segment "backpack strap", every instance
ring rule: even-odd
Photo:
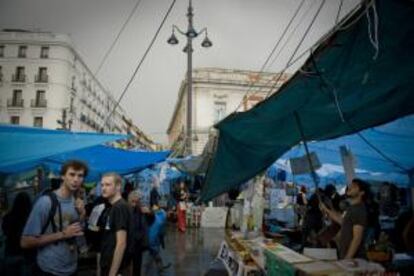
[[[58,232],[57,227],[54,219],[57,209],[59,210],[59,231],[63,231],[63,227],[62,216],[61,207],[56,195],[54,192],[50,192],[45,195],[45,196],[49,197],[49,198],[51,202],[51,206],[46,223],[43,225],[42,229],[41,234],[44,234],[48,228],[49,224],[51,224],[53,233],[54,232]]]

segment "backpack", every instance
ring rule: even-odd
[[[63,231],[63,224],[61,207],[56,195],[53,190],[49,189],[48,189],[43,192],[42,191],[42,196],[48,196],[51,202],[51,206],[46,222],[42,227],[41,233],[39,234],[43,235],[46,231],[49,225],[53,226],[52,227],[52,232],[55,233],[59,231]],[[59,211],[59,228],[56,224],[54,218],[56,211]]]
[[[61,207],[56,195],[52,189],[47,189],[42,192],[40,197],[45,196],[49,197],[51,202],[51,206],[46,222],[42,227],[40,235],[43,235],[46,231],[49,225],[51,225],[53,233],[63,230],[63,226],[62,217]],[[31,275],[39,275],[41,271],[36,261],[37,257],[37,249],[28,249],[25,255],[25,261],[27,262]],[[59,210],[59,228],[56,224],[54,218],[57,210]]]

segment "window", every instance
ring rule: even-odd
[[[16,72],[14,76],[12,77],[12,81],[17,82],[25,82],[25,67],[20,66],[16,68]]]
[[[47,46],[43,46],[41,47],[40,58],[49,58],[49,47]]]
[[[13,91],[12,106],[23,106],[22,91],[23,90],[15,90]]]
[[[26,58],[27,46],[23,45],[21,46],[19,46],[18,51],[18,57],[21,58]]]
[[[0,45],[0,57],[4,57],[4,52],[5,46],[4,45]]]
[[[224,102],[215,102],[214,105],[214,123],[216,123],[223,119],[225,115],[226,111],[226,103]]]
[[[43,117],[34,117],[33,126],[36,127],[43,127]]]
[[[20,121],[20,117],[18,116],[11,116],[10,119],[10,123],[15,125],[19,125]]]
[[[37,92],[36,90],[36,94],[35,105],[37,107],[46,107],[46,102],[45,91],[43,90],[38,90]]]
[[[36,82],[48,82],[47,68],[45,67],[39,67],[38,75],[36,77]]]

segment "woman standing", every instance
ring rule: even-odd
[[[177,208],[177,220],[178,230],[182,232],[185,232],[186,224],[186,202],[188,198],[188,192],[184,182],[182,180],[179,185],[179,189],[177,193],[177,203],[178,201]]]

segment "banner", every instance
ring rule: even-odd
[[[311,169],[309,163],[308,158],[305,154],[304,156],[296,158],[292,158],[289,160],[290,162],[291,169],[293,174],[296,175],[311,173]],[[312,162],[313,167],[315,171],[321,167],[321,164],[315,152],[311,152],[310,154],[310,158]]]

